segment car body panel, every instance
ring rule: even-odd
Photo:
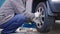
[[[55,2],[51,0],[48,0],[49,5],[53,13],[54,12],[60,12],[60,1],[56,2],[58,1]]]

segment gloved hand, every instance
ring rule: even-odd
[[[38,22],[39,23],[40,22],[39,18],[40,20],[39,15],[40,17],[40,12],[35,12],[34,14],[28,14],[31,15],[31,16],[26,17],[26,22],[28,22],[28,23],[33,21],[37,23]],[[29,18],[32,17],[33,17],[34,18]],[[34,16],[32,16],[32,15],[33,15]]]
[[[35,17],[34,16],[33,20],[35,23],[40,23],[40,17],[39,19],[40,15],[40,12],[36,12],[34,13]]]

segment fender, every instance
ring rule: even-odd
[[[48,0],[46,3],[48,11],[47,9],[47,11],[49,16],[57,16],[57,14],[53,13],[49,5]]]

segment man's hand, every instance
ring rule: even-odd
[[[34,16],[33,20],[35,23],[39,23],[40,21],[40,17],[39,19],[40,15],[40,12],[36,12],[34,13],[35,17]]]
[[[34,13],[35,17],[36,18],[40,16],[40,12],[36,12]]]
[[[34,13],[35,17],[33,19],[27,18],[26,17],[26,22],[28,22],[28,23],[33,21],[37,23],[38,22],[40,22],[39,18],[40,14],[40,12],[36,12]]]

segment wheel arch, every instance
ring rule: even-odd
[[[35,11],[35,9],[38,3],[47,1],[45,0],[33,0],[32,7],[32,13],[36,12]]]

